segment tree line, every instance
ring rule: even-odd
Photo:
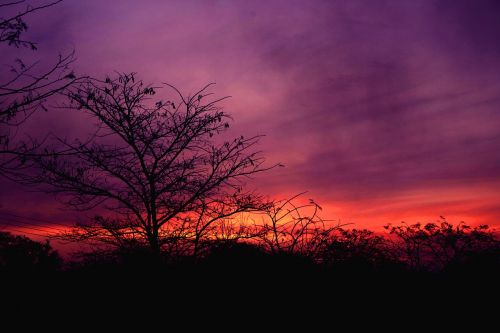
[[[480,276],[487,273],[496,276],[500,271],[500,243],[495,232],[484,225],[473,227],[463,223],[454,225],[443,219],[436,223],[386,225],[387,232],[383,234],[364,229],[350,229],[339,226],[327,228],[310,221],[313,225],[303,224],[299,227],[295,226],[302,217],[283,224],[274,224],[272,219],[260,225],[221,224],[208,233],[211,237],[197,239],[195,234],[190,238],[178,238],[156,255],[146,243],[130,242],[125,245],[96,247],[91,251],[79,252],[65,262],[49,243],[40,243],[23,236],[15,236],[6,232],[0,232],[0,269],[3,273],[77,271],[94,270],[98,268],[139,270],[153,268],[173,270],[183,267],[209,267],[224,271],[231,268],[256,271],[283,268],[330,272],[347,275],[409,273],[448,274],[465,273]]]

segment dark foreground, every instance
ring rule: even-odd
[[[199,258],[163,255],[157,256],[142,250],[97,252],[81,256],[76,260],[64,262],[48,245],[10,237],[1,250],[0,273],[3,306],[17,314],[35,311],[68,312],[90,311],[101,317],[119,310],[123,319],[137,311],[146,312],[148,316],[156,312],[190,314],[195,317],[199,313],[214,313],[222,318],[242,316],[246,320],[254,320],[283,311],[299,320],[324,313],[337,318],[344,313],[373,313],[387,312],[382,316],[394,316],[394,312],[406,316],[436,316],[451,311],[458,317],[470,318],[472,311],[487,319],[489,311],[496,311],[499,292],[500,270],[500,250],[495,246],[473,252],[439,266],[431,260],[417,267],[397,258],[370,251],[360,251],[359,247],[344,249],[335,246],[329,256],[323,255],[322,260],[295,253],[270,253],[259,246],[243,243],[212,244]]]
[[[11,266],[0,273],[5,292],[11,295],[44,295],[57,296],[70,299],[99,295],[104,299],[109,295],[149,296],[162,295],[186,297],[212,297],[229,301],[237,298],[276,301],[276,297],[285,298],[306,297],[319,298],[335,296],[351,296],[388,295],[410,297],[429,297],[438,298],[454,295],[458,297],[473,294],[481,296],[497,293],[500,280],[500,262],[497,254],[486,254],[438,271],[417,271],[397,262],[374,262],[359,258],[333,263],[319,263],[299,255],[283,254],[268,254],[255,247],[247,245],[240,245],[215,251],[195,261],[191,257],[170,261],[163,258],[158,260],[144,253],[124,257],[96,258],[44,267],[24,266]]]

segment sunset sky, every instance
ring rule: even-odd
[[[232,95],[222,106],[235,118],[231,134],[265,134],[260,147],[270,163],[280,162],[287,166],[258,177],[247,185],[271,197],[282,198],[304,191],[322,205],[324,217],[354,223],[358,227],[378,228],[386,223],[435,221],[442,215],[454,222],[484,223],[500,226],[500,4],[497,0],[441,0],[215,1],[142,1],[66,0],[54,7],[36,13],[26,19],[30,29],[26,37],[39,43],[37,52],[21,51],[22,57],[48,63],[60,52],[76,51],[77,60],[74,66],[78,73],[102,77],[115,71],[136,73],[146,82],[169,82],[188,94],[210,82],[217,82],[213,91],[219,96]],[[2,180],[0,184],[0,211],[65,224],[83,218],[85,214],[62,210],[54,198]],[[73,116],[51,111],[38,115],[25,129],[37,133],[49,130],[60,133],[77,131],[85,126]],[[10,49],[1,55],[2,66],[11,64],[18,51]]]

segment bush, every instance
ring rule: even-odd
[[[44,243],[34,241],[24,236],[17,236],[7,232],[0,232],[0,272],[7,273],[33,273],[50,272],[58,270],[61,266],[62,260],[58,253],[51,247],[48,241]]]

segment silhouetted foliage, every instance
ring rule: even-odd
[[[339,283],[351,283],[373,288],[382,283],[391,288],[414,286],[428,288],[445,283],[450,290],[457,282],[491,282],[500,277],[500,248],[495,234],[484,226],[472,227],[463,224],[455,225],[444,221],[440,224],[386,226],[391,233],[387,235],[376,234],[369,230],[347,229],[340,227],[329,229],[321,238],[321,246],[317,246],[315,237],[303,241],[313,241],[313,245],[300,246],[296,252],[283,247],[281,251],[272,250],[266,240],[262,238],[262,229],[256,227],[254,237],[234,237],[205,240],[200,246],[202,250],[195,259],[192,255],[192,251],[156,253],[146,242],[129,242],[127,246],[94,248],[91,252],[81,252],[64,266],[64,270],[72,279],[99,282],[104,276],[110,281],[117,279],[125,283],[133,283],[134,279],[151,277],[186,288],[197,286],[239,289],[244,282],[264,288],[281,288],[285,285],[293,286],[314,287],[318,293],[323,288],[330,290]],[[0,237],[1,267],[2,272],[26,272],[55,271],[59,268],[60,258],[48,245],[32,241],[27,238],[1,233]],[[406,253],[421,255],[418,259],[408,257]],[[420,251],[414,252],[414,243],[419,244]]]
[[[390,249],[387,248],[386,238],[380,235],[376,235],[371,231],[364,229],[346,229],[340,228],[331,234],[328,240],[317,257],[318,261],[322,264],[337,271],[349,272],[353,271],[362,272],[381,272],[392,268],[396,268],[397,262],[392,259],[390,255]]]
[[[44,243],[37,242],[23,236],[16,236],[6,232],[0,232],[0,273],[35,273],[50,272],[59,269],[62,261],[57,252],[53,250],[48,242]]]
[[[438,271],[446,269],[451,266],[460,265],[465,261],[474,256],[485,251],[492,251],[499,248],[500,244],[493,234],[486,225],[482,225],[475,227],[462,223],[455,225],[448,222],[442,217],[438,223],[428,223],[423,225],[419,223],[409,225],[404,223],[398,226],[388,225],[384,227],[395,237],[391,245],[391,251],[394,256],[405,263],[412,269],[419,271],[424,270]]]

